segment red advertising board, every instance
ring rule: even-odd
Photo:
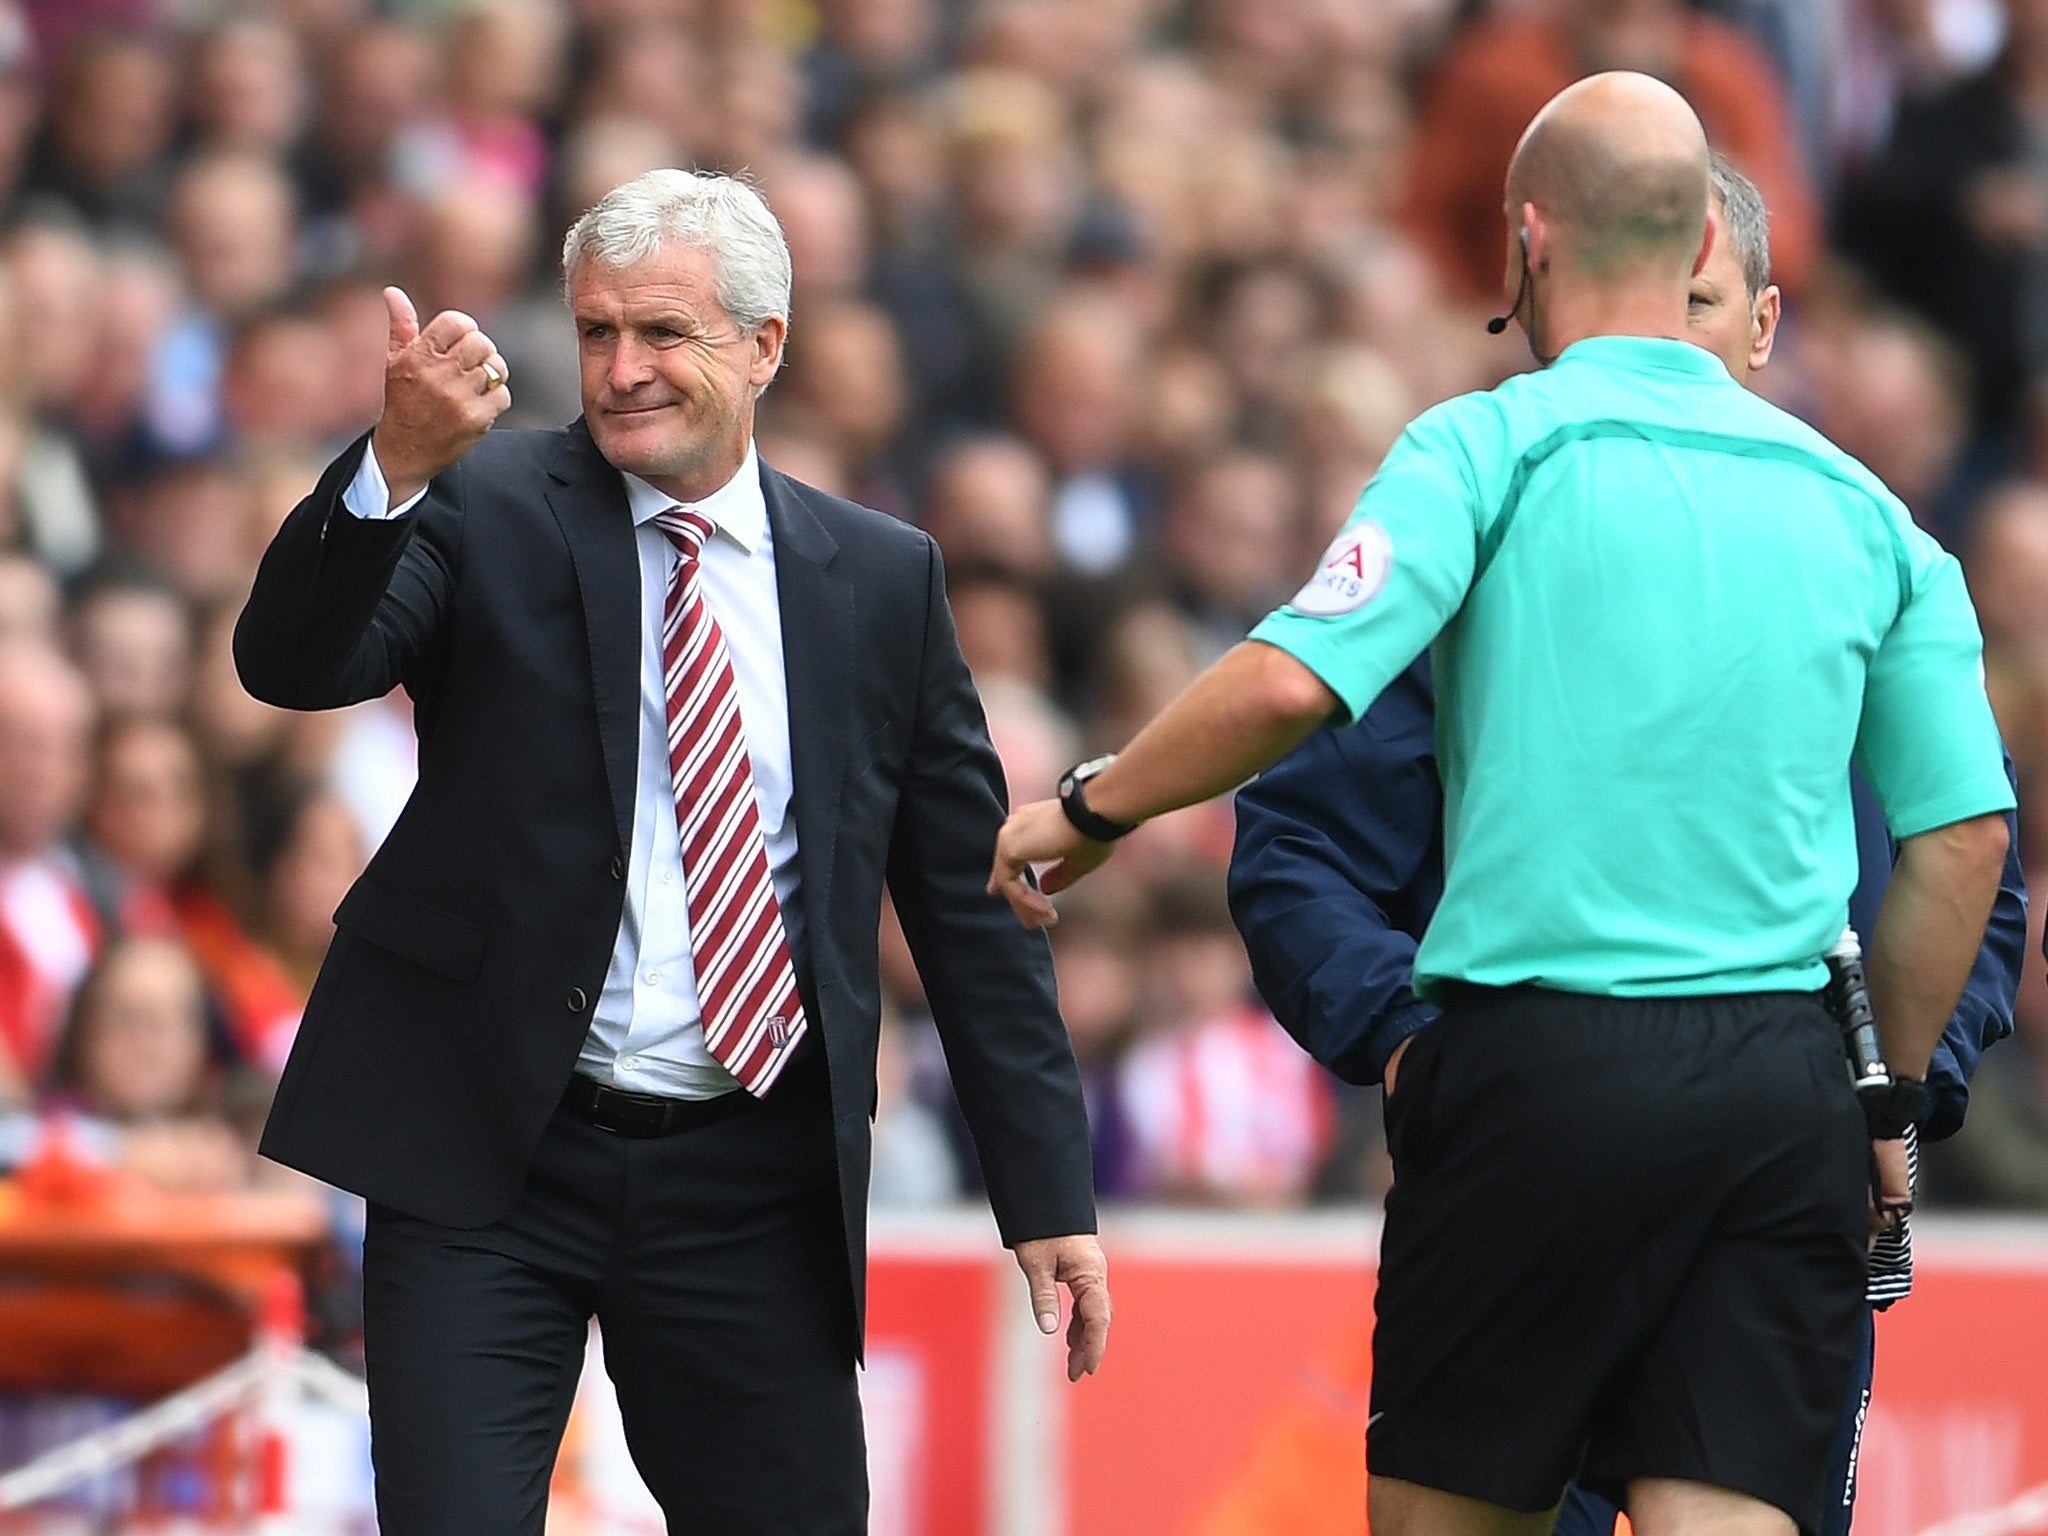
[[[999,1276],[985,1247],[962,1253],[927,1239],[878,1256],[871,1274],[869,1325],[863,1399],[868,1428],[872,1507],[869,1536],[943,1536],[984,1530],[991,1482],[993,1375],[996,1366],[994,1294]]]
[[[874,1240],[868,1368],[864,1381],[874,1499],[873,1536],[1358,1536],[1364,1529],[1363,1429],[1369,1381],[1375,1222],[1365,1217],[1126,1215],[1105,1226],[1116,1312],[1108,1362],[1101,1376],[1068,1386],[1062,1343],[1035,1335],[1020,1279],[984,1216],[878,1222]],[[1916,1294],[1880,1320],[1877,1395],[1866,1420],[1857,1536],[1917,1536],[1949,1518],[1994,1510],[2048,1483],[2048,1224],[1962,1222],[1922,1221]],[[571,1438],[584,1508],[628,1515],[636,1489],[604,1406],[588,1402],[605,1378],[588,1373],[581,1439]],[[590,1533],[649,1529],[644,1519],[588,1522]]]
[[[1118,1317],[1105,1376],[1066,1398],[1066,1536],[1356,1536],[1364,1527],[1363,1429],[1370,1376],[1372,1230],[1363,1224],[1141,1222],[1110,1251]],[[1867,1419],[1856,1524],[1857,1536],[1913,1536],[1953,1517],[1995,1509],[2048,1482],[2048,1226],[1923,1220],[1916,1294],[1880,1319],[1876,1396]]]

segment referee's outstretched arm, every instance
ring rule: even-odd
[[[1113,763],[1086,781],[1086,803],[1101,818],[1128,826],[1232,790],[1288,753],[1345,706],[1339,696],[1313,670],[1283,650],[1257,639],[1238,643],[1139,733]],[[1103,863],[1114,844],[1080,836],[1059,801],[1043,801],[1017,808],[999,834],[988,890],[1004,896],[1026,928],[1051,927],[1058,919],[1047,896],[1064,889]],[[1057,860],[1036,887],[1026,876],[1032,864]],[[1419,653],[1427,633],[1410,650]]]

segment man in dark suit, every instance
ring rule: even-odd
[[[468,316],[443,312],[423,328],[395,288],[383,417],[288,518],[266,556],[236,634],[236,661],[252,694],[288,708],[333,708],[404,685],[417,705],[420,782],[397,826],[345,901],[264,1139],[266,1154],[366,1196],[365,1325],[380,1522],[387,1536],[541,1532],[551,1469],[593,1314],[601,1321],[632,1453],[674,1531],[846,1536],[866,1529],[864,1453],[856,1392],[879,1002],[877,927],[885,884],[919,964],[1002,1232],[1026,1274],[1041,1329],[1057,1327],[1059,1283],[1071,1289],[1070,1378],[1100,1363],[1109,1316],[1079,1081],[1056,1007],[1047,950],[981,888],[1003,807],[1001,781],[926,535],[760,466],[752,445],[754,404],[783,359],[790,270],[779,227],[755,191],[728,178],[658,170],[616,189],[571,229],[563,259],[582,360],[583,419],[562,431],[484,434],[509,402],[504,359]]]

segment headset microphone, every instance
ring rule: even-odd
[[[1529,296],[1532,275],[1529,263],[1529,232],[1525,227],[1518,231],[1523,261],[1523,271],[1514,302],[1508,312],[1490,319],[1485,326],[1489,335],[1498,336],[1504,333],[1515,315]]]

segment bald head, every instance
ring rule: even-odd
[[[1611,72],[1584,79],[1554,96],[1525,131],[1508,173],[1507,201],[1511,226],[1524,203],[1533,204],[1554,228],[1556,256],[1594,279],[1670,267],[1689,272],[1704,237],[1709,181],[1709,152],[1702,126],[1684,98],[1668,86],[1641,73]]]

